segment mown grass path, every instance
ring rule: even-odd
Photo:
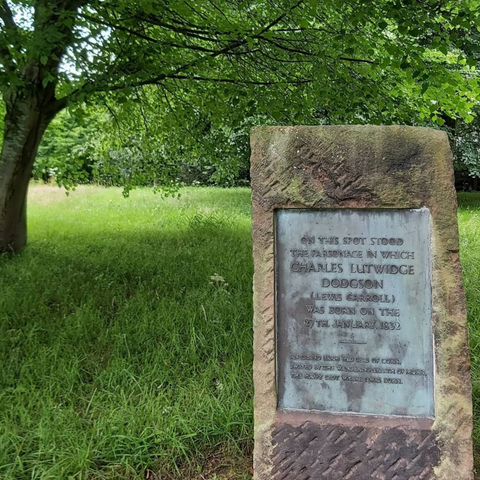
[[[0,259],[0,479],[150,479],[175,477],[186,479],[251,479],[248,465],[252,441],[252,272],[250,220],[250,193],[248,189],[184,189],[181,198],[163,200],[146,189],[133,192],[130,198],[124,200],[119,189],[81,187],[68,198],[55,187],[32,186],[29,201],[29,247],[21,256]],[[480,195],[462,195],[459,215],[470,324],[475,402],[480,396]],[[477,407],[475,440],[480,449],[480,411]]]

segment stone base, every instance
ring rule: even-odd
[[[272,437],[273,451],[272,480],[340,479],[423,480],[434,478],[434,469],[439,463],[440,452],[435,434],[432,430],[433,420],[413,420],[393,421],[389,419],[348,416],[334,416],[292,413],[277,415]]]

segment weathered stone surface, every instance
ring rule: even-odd
[[[261,127],[252,131],[252,190],[255,273],[254,280],[254,317],[255,445],[254,466],[256,480],[370,479],[393,480],[414,479],[469,480],[473,478],[471,433],[472,425],[471,384],[464,295],[459,260],[455,194],[451,153],[446,135],[442,132],[423,128],[353,126],[349,127]],[[427,209],[430,213],[430,264],[432,307],[431,318],[435,355],[434,415],[422,418],[402,416],[378,416],[361,412],[356,414],[278,409],[276,366],[274,217],[277,209]]]

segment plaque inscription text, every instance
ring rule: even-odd
[[[276,244],[275,248],[276,280],[277,382],[279,408],[284,409],[427,417],[434,416],[433,385],[433,348],[431,318],[430,253],[429,210],[311,210],[289,209],[276,211]]]

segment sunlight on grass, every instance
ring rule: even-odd
[[[151,472],[186,479],[205,471],[205,479],[251,479],[248,466],[252,443],[252,269],[249,189],[183,189],[181,199],[163,199],[142,188],[124,200],[119,189],[81,187],[68,197],[55,187],[35,186],[30,191],[29,216],[30,245],[21,256],[0,259],[0,466],[1,479],[145,479]],[[480,195],[460,194],[461,250],[469,312],[476,427],[474,437],[478,452],[480,443]]]

